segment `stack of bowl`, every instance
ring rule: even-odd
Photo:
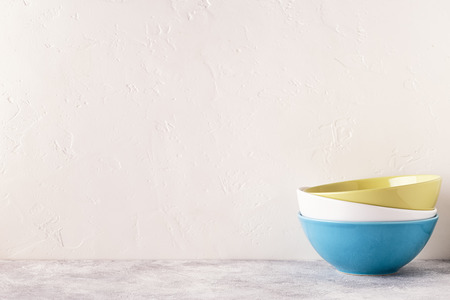
[[[441,177],[436,175],[412,175],[406,176],[381,177],[341,182],[306,188],[298,188],[299,218],[303,229],[311,244],[321,257],[340,271],[351,274],[366,275],[382,275],[394,273],[416,257],[428,241],[433,231],[438,218],[437,211],[435,207],[439,193],[441,182]]]

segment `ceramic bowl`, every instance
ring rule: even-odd
[[[337,200],[319,196],[304,192],[305,188],[301,188],[297,190],[297,197],[300,212],[303,216],[311,218],[335,221],[371,222],[386,221],[404,221],[425,219],[434,217],[437,213],[437,209],[429,210],[415,210],[392,208]]]
[[[431,235],[439,216],[423,220],[388,222],[350,222],[319,220],[306,217],[298,214],[303,229],[310,242],[319,255],[338,270],[345,273],[361,275],[384,275],[394,273],[415,258],[425,246]]]
[[[399,176],[372,178],[334,183],[307,188],[305,192],[324,197],[346,201],[388,207],[419,210],[430,210],[434,209],[439,194],[441,182],[441,177],[437,175],[411,175],[407,176]]]

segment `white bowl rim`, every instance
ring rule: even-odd
[[[435,208],[431,210],[417,210],[396,208],[346,201],[324,197],[303,191],[308,187],[302,187],[297,190],[297,196],[300,213],[306,217],[317,219],[335,221],[366,222],[380,222],[403,221],[409,221],[432,218],[437,214],[437,209]],[[301,199],[308,199],[310,204],[315,200],[320,201],[321,205],[328,205],[331,207],[327,210],[321,210],[317,207],[305,207],[304,202],[303,205]],[[328,211],[332,208],[332,212]]]

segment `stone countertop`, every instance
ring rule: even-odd
[[[265,261],[229,260],[225,261],[209,260],[181,260],[177,261],[145,260],[118,261],[104,260],[49,261],[0,261],[0,299],[359,299],[450,299],[450,261],[438,260],[415,260],[393,275],[383,276],[356,276],[340,273],[323,261]]]

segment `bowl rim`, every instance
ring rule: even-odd
[[[363,222],[355,221],[337,221],[321,219],[317,219],[304,216],[299,212],[298,211],[297,215],[300,220],[304,219],[304,220],[322,223],[344,224],[355,225],[390,225],[407,224],[424,223],[433,221],[439,219],[439,217],[437,213],[434,217],[423,219],[416,220],[402,221],[361,221]]]
[[[436,181],[441,181],[442,179],[441,175],[427,174],[418,174],[414,175],[404,175],[390,176],[374,177],[342,181],[336,182],[320,185],[309,187],[305,190],[302,191],[311,194],[322,195],[337,194],[335,195],[350,193],[361,192],[365,192],[379,190],[388,190],[413,185],[419,185]],[[395,186],[381,187],[377,188],[361,189],[353,189],[342,191],[315,192],[308,191],[308,190],[318,188],[324,187],[329,185],[349,183],[353,182],[366,181],[377,179],[389,179],[405,177],[429,177],[433,177],[433,178],[415,183],[403,184]]]
[[[412,213],[416,214],[427,213],[433,211],[437,214],[437,210],[436,207],[429,209],[412,209],[393,207],[378,205],[370,203],[370,204],[359,202],[355,202],[326,197],[312,193],[305,192],[305,189],[307,189],[310,187],[302,187],[297,189],[300,195],[306,195],[302,197],[307,197],[309,201],[310,199],[309,197],[314,197],[314,201],[322,201],[334,203],[336,205],[343,205],[348,206],[350,205],[358,209],[363,207],[371,207],[385,211],[397,212],[402,213]],[[319,199],[315,199],[318,197]],[[307,199],[303,198],[301,199]]]

